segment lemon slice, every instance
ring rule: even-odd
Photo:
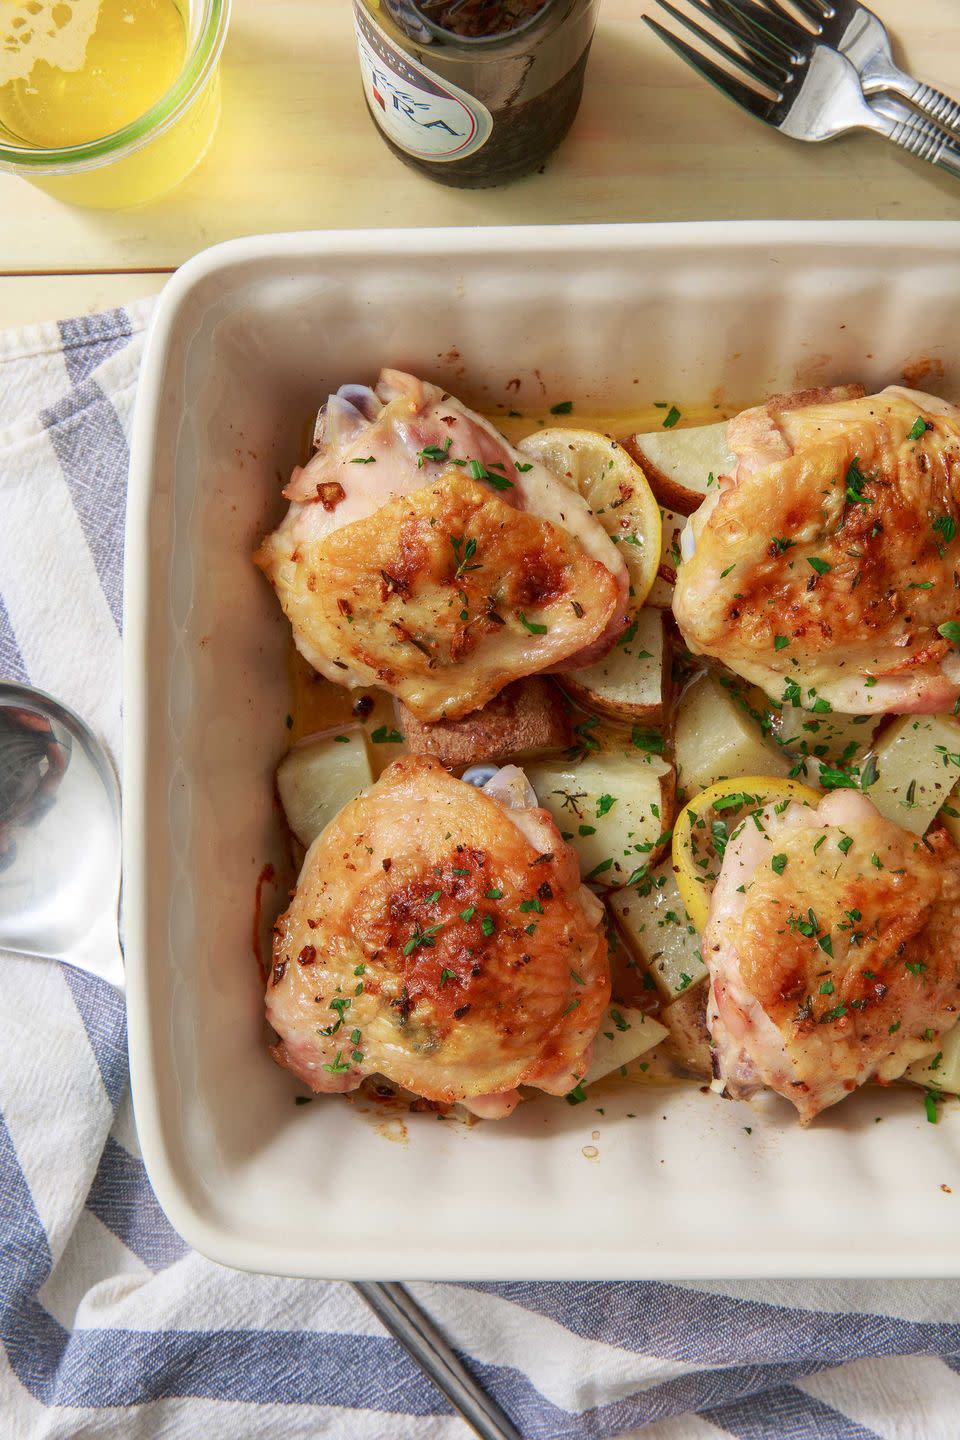
[[[749,776],[723,780],[702,791],[682,810],[675,823],[672,844],[672,861],[681,897],[690,919],[698,931],[702,932],[707,922],[711,895],[719,873],[726,842],[742,822],[769,803],[785,806],[793,801],[815,808],[823,797],[820,793],[795,780],[765,776]]]
[[[631,607],[635,612],[643,605],[656,579],[661,553],[661,511],[642,470],[619,444],[608,435],[584,430],[550,428],[533,433],[518,444],[519,451],[541,464],[581,494],[613,541],[619,546],[628,570],[632,589]]]

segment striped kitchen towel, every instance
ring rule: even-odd
[[[161,1213],[144,1172],[130,1109],[122,1000],[105,985],[55,964],[2,953],[0,964],[0,1440],[65,1437],[268,1437],[356,1440],[468,1440],[468,1431],[346,1286],[234,1274],[189,1251]],[[960,1287],[952,1283],[705,1283],[417,1285],[412,1290],[529,1440],[589,1440],[641,1434],[659,1440],[749,1439],[943,1440],[960,1435]],[[52,691],[83,714],[119,759],[121,583],[128,436],[148,305],[0,336],[0,672]]]

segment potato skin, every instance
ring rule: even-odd
[[[569,711],[557,686],[543,677],[528,677],[511,683],[481,709],[459,718],[430,722],[420,721],[402,704],[398,705],[398,719],[410,750],[415,753],[432,755],[454,771],[481,763],[517,763],[561,753],[572,744],[572,729]]]

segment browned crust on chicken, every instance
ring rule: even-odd
[[[320,652],[364,683],[378,685],[400,697],[419,720],[455,718],[482,706],[512,679],[554,666],[600,639],[618,607],[618,581],[570,532],[531,513],[517,510],[459,471],[387,503],[369,517],[341,527],[317,542],[302,542],[287,560],[266,547],[256,557],[276,586],[300,648]]]
[[[942,408],[920,412],[916,397],[893,391],[850,401],[779,406],[773,401],[730,422],[730,445],[740,457],[737,474],[693,521],[694,553],[679,568],[674,599],[675,614],[689,646],[720,659],[775,697],[808,705],[827,688],[835,709],[947,709],[956,690],[940,668],[951,647],[937,627],[960,617],[960,412]],[[863,677],[872,685],[889,677],[916,681],[863,696]],[[802,695],[784,695],[790,680],[800,684]]]
[[[433,758],[411,755],[398,760],[326,828],[309,852],[292,901],[275,928],[272,974],[266,990],[268,1018],[281,1039],[273,1055],[318,1091],[353,1089],[364,1074],[379,1073],[427,1099],[447,1102],[509,1090],[520,1083],[548,1085],[573,1070],[592,1040],[611,992],[606,943],[596,917],[588,917],[582,899],[576,858],[545,812],[533,812],[550,850],[538,851],[499,802],[453,777]]]

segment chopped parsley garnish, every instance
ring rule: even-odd
[[[372,456],[368,456],[366,457],[358,457],[351,460],[349,463],[365,465],[372,463],[376,463],[376,457]]]
[[[822,576],[830,571],[832,567],[829,563],[816,556],[808,557],[808,563],[818,575]]]
[[[864,505],[873,503],[872,498],[864,495],[862,491],[867,479],[860,469],[856,455],[848,467],[845,478],[846,490],[846,500],[848,504],[859,504]]]
[[[838,849],[845,855],[853,845],[853,838],[850,836],[844,836],[838,843]]]
[[[571,977],[576,984],[580,986],[584,986],[586,982],[577,972],[571,969],[570,974]]]
[[[373,743],[382,744],[388,744],[403,743],[404,738],[396,729],[385,726],[380,726],[372,732],[371,739]]]
[[[570,400],[558,402],[558,403],[550,407],[550,414],[555,415],[561,415],[570,414],[573,409],[573,402]]]
[[[491,916],[485,914],[481,921],[481,927],[483,935],[488,938],[494,933],[495,923]]]
[[[734,792],[717,797],[713,805],[713,809],[721,812],[730,809],[739,809],[745,806],[758,803],[760,797],[752,795],[746,792]]]
[[[879,766],[875,755],[870,754],[862,768],[860,776],[860,788],[863,790],[870,788],[877,780],[879,772]]]
[[[720,576],[721,579],[726,578],[736,568],[735,563],[722,570]]]
[[[467,539],[464,546],[464,537],[450,535],[450,540],[457,566],[454,578],[458,579],[464,574],[481,568],[480,563],[470,564],[477,551],[477,542],[475,538],[471,537]]]
[[[784,537],[774,537],[771,542],[771,549],[774,555],[782,555],[790,548],[794,548],[796,542]]]
[[[613,864],[613,858],[610,857],[602,861],[591,870],[584,878],[588,881],[611,868]]]
[[[544,913],[542,905],[536,897],[521,901],[518,907],[520,913],[527,913],[534,912],[542,915]]]
[[[530,621],[522,611],[517,611],[518,617],[524,627],[530,634],[537,635],[546,634],[548,627],[540,623]]]
[[[953,518],[948,515],[941,515],[932,524],[933,532],[942,538],[943,545],[948,545],[954,538],[956,534],[956,524]]]
[[[429,905],[437,902],[441,896],[441,891],[436,890],[426,897],[425,903]]]
[[[772,868],[776,874],[781,875],[783,874],[788,862],[788,858],[786,854],[780,853],[772,857],[771,864]]]
[[[480,460],[472,459],[468,461],[468,469],[472,478],[478,481],[485,481],[498,490],[505,490],[513,487],[513,482],[505,477],[491,472]]]
[[[531,470],[533,467],[531,462],[515,462],[515,469],[520,473],[525,473]]]
[[[460,912],[460,917],[465,923],[469,923],[472,919],[476,911],[476,906],[470,906]]]
[[[504,892],[499,887],[493,886],[485,894],[486,898],[493,900],[497,900],[502,898]]]
[[[911,440],[917,440],[923,436],[927,428],[927,423],[922,416],[918,416],[915,420],[908,434],[907,438]]]
[[[448,436],[443,447],[433,444],[425,446],[417,454],[417,468],[422,468],[426,460],[441,462],[448,458],[449,452],[452,445],[452,437]]]
[[[580,1006],[581,1002],[579,997],[574,997],[568,1004],[562,1013],[561,1019],[567,1015]]]
[[[916,962],[907,961],[904,966],[914,977],[919,977],[927,968],[926,963],[922,961],[914,961]]]
[[[790,642],[790,637],[779,634],[774,637],[774,647],[775,651],[779,651],[789,646]]]
[[[447,982],[449,980],[456,978],[455,972],[446,968],[442,968],[440,976],[440,987],[442,988]]]
[[[836,991],[832,980],[827,979],[822,981],[819,987],[819,994],[824,995],[831,995]]]
[[[408,956],[420,947],[427,948],[432,947],[435,942],[435,937],[443,928],[443,924],[439,923],[425,929],[415,926],[413,931],[403,948],[403,955]]]
[[[822,788],[826,790],[845,788],[858,789],[860,784],[858,774],[843,769],[821,766],[819,777],[819,782]]]
[[[618,1031],[625,1032],[631,1028],[629,1023],[618,1009],[611,1008],[610,1015],[614,1022]]]
[[[566,1094],[565,1098],[568,1104],[575,1105],[582,1103],[587,1100],[587,1095],[581,1083],[578,1083],[575,1088]]]
[[[335,1059],[333,1063],[324,1063],[322,1067],[325,1071],[332,1073],[340,1073],[348,1071],[350,1067],[349,1063],[342,1060],[342,1051],[338,1050]]]
[[[617,802],[615,797],[608,794],[603,794],[597,798],[597,818],[601,818],[607,814]]]
[[[940,1098],[939,1092],[929,1089],[925,1092],[924,1101],[927,1121],[932,1124],[937,1124],[938,1120],[937,1103]]]
[[[634,727],[631,737],[633,746],[649,753],[656,754],[662,754],[666,745],[663,736],[655,732],[644,732]]]
[[[839,1019],[848,1013],[848,1008],[845,1004],[841,1003],[831,1010],[824,1013],[820,1018],[820,1022],[824,1023]]]
[[[960,646],[960,623],[953,621],[947,621],[937,627],[937,633],[954,645]]]
[[[662,428],[673,428],[681,418],[681,411],[672,404],[662,422]]]

